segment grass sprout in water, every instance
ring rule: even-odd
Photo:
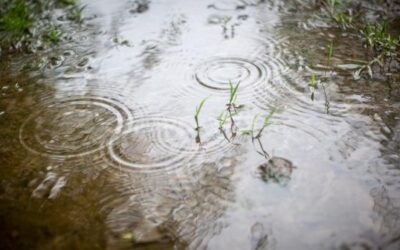
[[[315,92],[318,88],[319,79],[318,81],[315,73],[312,73],[310,77],[308,86],[311,88],[311,100],[314,100],[315,94]]]
[[[314,100],[315,96],[315,92],[318,88],[318,85],[321,85],[324,95],[325,101],[326,113],[329,113],[330,104],[325,85],[321,80],[317,79],[316,74],[312,73],[309,80],[309,84],[308,84],[311,89],[311,100],[315,101]],[[327,64],[329,68],[331,68],[332,58],[333,57],[334,45],[332,41],[328,46],[327,49]],[[324,76],[325,74],[325,79],[327,76],[327,71],[325,71]]]
[[[229,99],[227,104],[226,105],[226,110],[222,111],[219,116],[218,119],[219,125],[219,129],[226,139],[230,142],[236,137],[238,128],[237,127],[234,118],[238,113],[244,106],[245,105],[238,105],[235,103],[237,99],[240,82],[239,82],[235,85],[232,84],[232,82],[229,82],[230,89],[229,90]],[[229,118],[230,122],[230,129],[231,135],[229,138],[224,128],[224,126]]]
[[[230,142],[230,140],[225,131],[224,126],[228,119],[229,115],[224,109],[219,115],[217,121],[218,119],[218,124],[219,124],[218,128],[223,135],[226,140]]]
[[[52,43],[58,43],[60,40],[63,33],[63,32],[59,26],[53,25],[51,26],[50,26],[48,31],[44,34],[44,39]]]
[[[333,54],[334,46],[333,42],[332,42],[328,45],[328,49],[327,62],[328,66],[331,66],[331,62]]]
[[[236,101],[238,94],[238,90],[240,82],[235,86],[230,82],[229,83],[230,88],[229,90],[230,92],[229,103],[227,104],[229,108],[230,107],[235,108],[236,107],[234,102]]]
[[[271,158],[270,157],[270,156],[264,148],[263,143],[262,145],[261,139],[263,132],[265,128],[271,125],[271,120],[273,116],[277,111],[276,107],[272,109],[268,115],[264,118],[262,127],[258,129],[256,129],[256,124],[258,120],[259,116],[259,114],[256,115],[253,119],[253,121],[250,129],[242,131],[243,134],[252,136],[251,137],[253,146],[256,150],[256,152],[267,159]],[[260,149],[261,150],[257,150],[255,144],[256,140]]]
[[[329,67],[332,67],[331,63],[332,61],[333,53],[334,49],[334,45],[332,41],[328,46],[327,63]],[[326,112],[329,113],[330,104],[328,96],[326,90],[325,84],[323,83],[321,83],[325,99],[325,102]],[[325,78],[327,72],[325,70]]]
[[[85,6],[71,8],[67,17],[68,17],[69,20],[74,21],[78,23],[82,23],[83,21],[83,14],[82,16],[83,11],[86,7],[86,5],[83,5]]]
[[[196,139],[196,143],[201,143],[200,134],[199,116],[202,109],[205,103],[208,98],[208,97],[201,100],[200,104],[196,107],[194,117],[196,125],[195,131],[196,130],[197,132]]]

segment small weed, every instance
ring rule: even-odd
[[[219,124],[218,128],[228,142],[230,142],[230,140],[225,131],[224,128],[225,123],[226,123],[229,116],[229,112],[228,114],[225,110],[223,111],[222,111],[218,117],[218,124]]]
[[[230,92],[229,102],[228,105],[227,103],[228,107],[236,108],[235,104],[233,103],[235,102],[237,98],[239,85],[241,83],[237,83],[237,85],[235,86],[230,82],[229,81],[230,90],[229,88]]]
[[[238,96],[238,90],[240,83],[238,83],[234,86],[230,81],[229,84],[230,87],[229,92],[229,99],[227,104],[226,105],[227,109],[220,113],[220,114],[218,118],[220,131],[224,134],[225,138],[229,141],[231,141],[231,139],[235,138],[237,133],[237,128],[235,123],[234,116],[238,114],[238,111],[244,107],[244,105],[236,105],[236,101]],[[231,136],[229,140],[226,134],[226,133],[223,127],[226,122],[229,118],[231,122],[231,126],[230,128]]]
[[[331,62],[333,54],[334,46],[333,42],[331,42],[328,46],[327,62],[327,63],[330,67],[331,63]]]
[[[378,56],[367,62],[363,62],[365,63],[361,65],[354,74],[354,76],[356,79],[360,78],[362,73],[366,71],[371,79],[373,78],[373,66],[377,64],[382,67],[384,66],[382,59],[383,55],[382,54]]]
[[[255,128],[259,115],[257,114],[253,119],[253,121],[250,129],[248,130],[242,131],[243,134],[250,135],[252,139],[253,146],[256,148],[255,143],[257,140],[260,150],[256,150],[256,152],[263,156],[267,159],[269,158],[269,155],[264,148],[262,143],[261,140],[262,135],[265,128],[272,124],[270,121],[277,110],[278,109],[274,108],[270,112],[264,119],[262,127],[256,133],[256,128]]]
[[[205,98],[204,98],[197,107],[196,106],[194,118],[196,123],[196,130],[198,130],[200,128],[199,123],[199,115],[201,111],[201,110],[205,103],[208,98],[209,97]]]
[[[355,73],[355,78],[359,78],[362,73],[366,71],[371,79],[373,76],[373,67],[378,64],[382,69],[387,64],[390,72],[390,61],[394,59],[399,60],[400,38],[394,38],[389,32],[389,24],[386,20],[385,22],[374,24],[366,24],[361,32],[365,45],[373,51],[373,57],[368,61],[363,63]]]
[[[371,48],[378,53],[383,53],[390,54],[394,53],[396,49],[399,45],[399,39],[392,37],[388,30],[389,24],[386,20],[382,23],[372,24],[366,24],[362,32],[363,38],[367,46]]]
[[[333,15],[332,16],[335,22],[344,29],[351,27],[351,26],[353,22],[353,17],[350,12],[344,11],[346,12],[333,13]]]
[[[84,7],[80,7],[76,6],[77,0],[25,0],[9,0],[7,1],[0,1],[0,47],[10,52],[26,51],[33,52],[48,48],[49,45],[53,45],[59,42],[63,33],[61,28],[64,24],[56,25],[52,20],[56,20],[56,10],[61,9],[66,13],[67,18],[74,21],[79,22],[83,22],[82,13]]]
[[[328,46],[327,61],[328,66],[332,67],[331,66],[331,63],[334,49],[334,45],[332,41]],[[327,94],[325,85],[326,84],[322,83],[321,84],[323,91],[325,99],[325,102],[326,112],[329,113],[330,105],[329,99]],[[325,78],[327,72],[325,70]]]
[[[257,134],[254,138],[257,139],[261,138],[262,134],[262,133],[267,126],[271,125],[271,122],[270,121],[273,116],[277,110],[276,108],[275,108],[270,111],[270,112],[264,119],[263,125]],[[253,130],[254,128],[254,121],[253,123]],[[254,133],[253,134],[254,136]]]
[[[54,43],[58,43],[60,40],[63,33],[59,26],[52,25],[48,28],[50,29],[44,34],[44,39],[50,42]]]
[[[2,15],[0,19],[0,31],[5,32],[14,37],[16,36],[19,37],[29,32],[29,29],[33,27],[34,22],[31,16],[30,17],[29,9],[26,3],[22,2],[23,1],[19,1],[5,11]]]
[[[315,73],[312,73],[312,76],[311,74],[308,86],[311,87],[311,100],[314,100],[315,93],[315,90],[319,89],[318,88],[318,81],[316,77]]]
[[[223,127],[225,124],[227,120],[228,116],[229,115],[225,112],[227,111],[222,111],[218,117],[219,127],[217,128],[222,129],[223,129]]]
[[[315,74],[316,73],[312,73],[310,77],[308,86],[311,88],[311,100],[314,101],[315,96],[315,92],[318,88],[318,84],[322,86],[323,94],[324,92],[325,102],[326,112],[329,113],[330,104],[326,90],[325,84],[319,80]]]
[[[195,111],[194,119],[195,119],[196,126],[195,130],[197,131],[196,142],[199,143],[201,142],[200,137],[200,132],[199,119],[199,115],[205,103],[208,98],[209,97],[205,98],[204,98],[196,108]]]
[[[77,7],[71,8],[67,17],[69,20],[74,21],[78,23],[82,23],[83,19],[83,14],[82,16],[83,11],[86,7],[85,5],[81,7]]]

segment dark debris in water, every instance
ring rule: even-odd
[[[293,166],[292,162],[284,158],[280,157],[273,157],[270,159],[265,163],[261,164],[258,168],[261,178],[264,182],[270,182],[270,181],[284,185],[285,185],[290,181],[292,173],[295,167]]]
[[[130,8],[129,12],[132,14],[141,13],[146,12],[149,8],[149,3],[151,3],[147,0],[136,0],[134,3],[132,8]]]

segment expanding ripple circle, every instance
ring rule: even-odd
[[[191,130],[191,126],[182,122],[168,118],[161,118],[152,117],[148,118],[141,118],[136,120],[129,124],[125,130],[119,135],[114,136],[108,145],[107,150],[109,158],[119,166],[124,166],[131,169],[154,170],[167,168],[177,166],[185,163],[194,157],[194,151],[193,147],[194,135]]]
[[[260,84],[264,79],[269,78],[269,72],[263,64],[240,58],[221,58],[213,58],[203,63],[196,69],[195,78],[199,84],[211,89],[220,90],[229,90],[230,87],[229,82],[236,84],[240,82],[241,89]]]
[[[196,141],[196,132],[190,124],[173,118],[161,117],[143,117],[135,120],[131,123],[127,125],[123,132],[112,137],[107,147],[107,159],[111,162],[113,166],[124,167],[129,170],[152,171],[175,169],[186,165],[197,156],[203,154],[208,155],[227,150],[232,147],[217,130],[209,130],[201,133],[201,146]]]
[[[21,126],[19,135],[21,144],[28,150],[38,154],[57,157],[73,157],[86,155],[94,152],[105,146],[107,141],[113,134],[117,134],[121,132],[125,122],[132,119],[132,115],[128,108],[116,101],[110,99],[98,97],[79,97],[77,98],[65,99],[59,102],[49,104],[30,115]]]

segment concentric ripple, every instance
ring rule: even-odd
[[[114,166],[123,167],[129,170],[151,171],[175,169],[184,166],[197,156],[204,153],[209,154],[222,151],[229,149],[232,145],[225,141],[223,136],[217,133],[213,130],[212,134],[205,132],[201,134],[201,146],[196,143],[196,132],[190,124],[173,118],[159,117],[148,117],[137,119],[130,123],[122,133],[112,137],[107,148],[107,158],[111,161]]]
[[[242,88],[248,87],[250,85],[256,85],[265,79],[268,72],[264,66],[264,65],[244,59],[240,58],[214,58],[207,61],[200,65],[196,70],[195,77],[198,82],[202,85],[208,88],[220,90],[229,90],[229,82],[236,83],[240,82]]]
[[[25,148],[32,152],[44,155],[58,157],[71,157],[87,155],[100,149],[104,146],[111,135],[120,133],[125,122],[132,119],[132,115],[128,108],[116,101],[109,99],[98,97],[78,97],[63,100],[55,103],[50,103],[44,107],[40,107],[38,111],[29,116],[20,128],[20,141]]]
[[[230,82],[234,85],[240,82],[239,95],[242,101],[246,99],[252,100],[254,96],[254,92],[259,89],[264,88],[275,78],[285,73],[288,69],[282,61],[277,58],[253,58],[252,60],[236,57],[216,57],[205,61],[196,68],[193,77],[195,82],[191,86],[184,90],[198,93],[202,93],[202,95],[216,95],[225,96],[229,92]]]

